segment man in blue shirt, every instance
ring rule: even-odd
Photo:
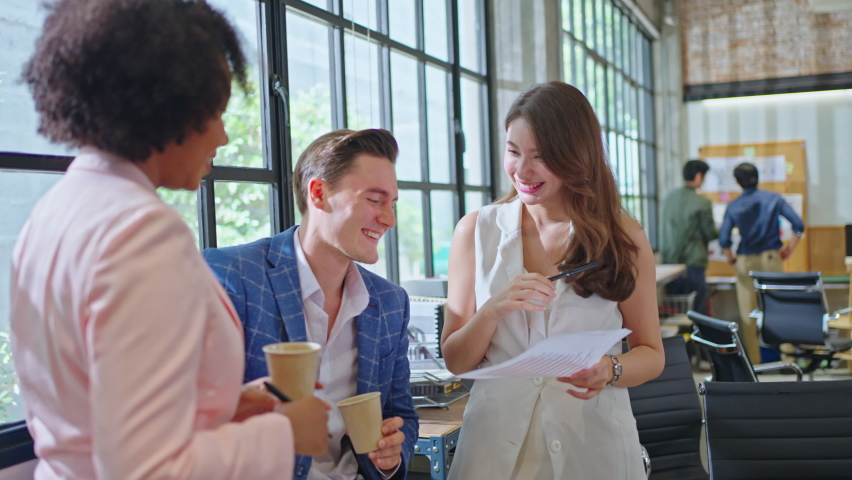
[[[735,266],[737,278],[737,295],[741,318],[741,330],[746,349],[752,363],[760,363],[760,351],[755,320],[748,315],[758,306],[749,271],[783,271],[783,260],[787,259],[795,248],[805,228],[801,219],[779,193],[757,189],[758,181],[758,171],[752,163],[742,163],[735,168],[734,175],[737,182],[743,189],[742,195],[729,204],[726,210],[719,237],[719,242],[728,261]],[[795,235],[785,247],[780,238],[779,216],[786,218],[791,224]],[[735,258],[731,252],[731,232],[734,227],[738,227],[741,239]]]

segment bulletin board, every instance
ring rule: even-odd
[[[733,170],[738,163],[747,162],[754,163],[758,168],[760,181],[758,188],[783,194],[795,211],[799,212],[806,227],[806,232],[791,256],[784,263],[784,270],[790,272],[803,272],[809,270],[807,223],[807,191],[805,143],[800,141],[702,146],[699,150],[699,157],[710,165],[711,171],[707,174],[701,194],[713,201],[714,218],[720,228],[725,206],[739,196],[742,191],[733,176]],[[712,242],[710,248],[711,259],[707,269],[707,276],[735,276],[734,268],[722,259],[721,251],[717,242]],[[782,241],[790,236],[789,226],[784,219],[782,229]]]

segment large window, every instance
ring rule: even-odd
[[[460,216],[490,202],[494,196],[489,145],[488,81],[484,48],[486,7],[485,0],[207,0],[212,5],[224,11],[239,30],[249,59],[251,90],[246,94],[235,88],[224,118],[231,143],[219,150],[211,174],[205,178],[198,192],[160,190],[161,197],[178,211],[196,234],[199,248],[238,245],[277,233],[300,221],[289,188],[295,160],[313,139],[335,128],[386,128],[394,133],[401,148],[396,170],[400,189],[396,226],[381,243],[379,264],[367,267],[395,282],[446,274],[451,233]],[[9,292],[9,259],[18,234],[35,203],[63,174],[76,152],[49,143],[36,133],[36,116],[28,89],[17,82],[23,64],[31,54],[46,14],[37,1],[5,0],[0,5],[0,40],[6,47],[0,61],[0,255],[0,429],[23,419],[23,408],[8,350]]]
[[[651,41],[630,13],[613,0],[562,0],[563,55],[564,79],[584,92],[595,111],[602,126],[608,148],[608,159],[616,177],[625,208],[646,227],[652,245],[656,245],[656,218],[657,212],[655,159],[656,153],[654,125]]]
[[[445,275],[453,226],[464,212],[478,208],[492,197],[487,120],[487,84],[484,49],[484,2],[477,0],[355,0],[302,2],[284,1],[283,25],[273,23],[274,30],[287,32],[281,42],[287,54],[286,75],[282,75],[282,87],[287,98],[290,115],[288,156],[292,165],[310,141],[326,131],[337,128],[384,128],[392,131],[399,142],[400,152],[396,167],[400,191],[397,207],[397,227],[387,234],[380,248],[381,262],[367,268],[394,281]]]

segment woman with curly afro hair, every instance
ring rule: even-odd
[[[218,149],[228,141],[221,117],[230,97],[232,78],[245,89],[245,59],[235,32],[223,15],[202,2],[186,0],[59,0],[52,3],[34,55],[25,66],[23,80],[30,86],[40,120],[39,132],[51,140],[81,149],[63,178],[40,200],[20,235],[12,257],[11,322],[12,346],[38,462],[35,479],[291,479],[295,455],[319,455],[326,449],[328,405],[314,397],[282,405],[255,384],[243,385],[244,345],[240,323],[230,301],[196,249],[191,232],[178,215],[158,198],[156,188],[196,190]]]

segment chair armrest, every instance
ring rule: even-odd
[[[844,314],[852,312],[852,307],[847,307],[833,312],[832,317],[836,318],[837,317]]]
[[[739,350],[737,344],[718,344],[707,340],[694,333],[690,337],[692,340],[698,343],[714,349],[721,353],[726,354],[731,353],[735,353]]]
[[[752,369],[757,373],[778,370],[790,369],[796,372],[797,382],[802,380],[803,373],[801,369],[797,364],[789,362],[773,362],[771,363],[756,365]]]
[[[641,450],[641,455],[643,462],[644,467],[646,476],[646,478],[650,478],[652,470],[652,466],[650,456],[647,450],[644,446],[640,444]]]

